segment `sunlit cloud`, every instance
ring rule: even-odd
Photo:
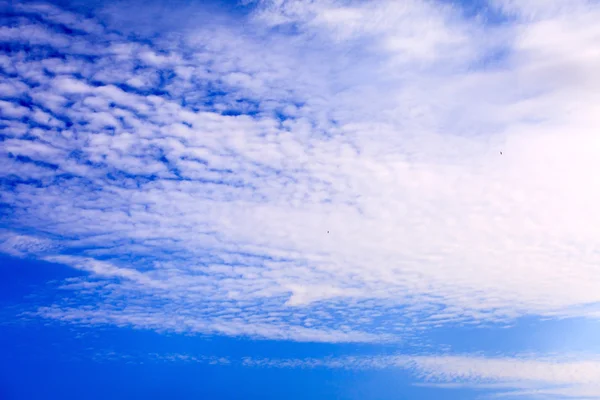
[[[303,341],[370,342],[402,340],[419,328],[446,324],[504,322],[526,315],[597,318],[593,305],[600,301],[600,255],[596,249],[600,219],[600,183],[593,174],[599,168],[600,64],[600,9],[595,2],[489,2],[489,10],[505,17],[500,24],[464,14],[458,5],[417,0],[404,2],[253,1],[241,24],[225,17],[209,24],[182,22],[183,30],[133,36],[107,17],[117,6],[85,16],[48,5],[10,5],[9,23],[0,28],[0,78],[2,217],[1,252],[60,263],[88,273],[61,286],[70,295],[61,303],[39,305],[38,316],[70,322]]]

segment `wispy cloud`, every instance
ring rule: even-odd
[[[155,353],[133,354],[135,353],[128,354],[112,351],[95,352],[92,357],[94,361],[103,363],[105,362],[124,361],[128,363],[152,362],[161,363],[204,363],[212,365],[228,365],[232,362],[226,357],[222,357],[202,355],[193,355],[177,353],[169,353],[163,354]]]
[[[599,302],[600,256],[595,249],[600,223],[600,187],[592,172],[600,167],[598,125],[600,54],[598,50],[600,8],[593,2],[490,2],[489,8],[504,17],[502,24],[467,15],[457,6],[416,0],[407,2],[257,1],[242,25],[225,18],[209,25],[186,23],[183,31],[135,36],[102,19],[109,11],[86,17],[47,5],[9,5],[8,23],[0,29],[0,75],[2,221],[7,233],[0,238],[3,252],[64,263],[89,272],[89,276],[65,283],[65,290],[79,288],[65,303],[41,305],[38,315],[67,321],[311,341],[376,341],[401,339],[419,326],[506,321],[524,315],[563,316],[596,315],[585,306]]]
[[[600,359],[585,354],[561,355],[537,355],[533,354],[493,357],[469,354],[459,355],[446,354],[438,355],[408,355],[342,356],[318,358],[267,358],[245,357],[237,358],[173,353],[163,354],[127,354],[115,352],[101,352],[95,354],[94,359],[100,362],[122,361],[133,362],[206,363],[216,365],[244,366],[250,368],[313,369],[341,369],[354,371],[386,369],[399,369],[410,373],[414,379],[414,385],[453,389],[461,389],[468,388],[480,391],[486,397],[547,398],[600,398]]]
[[[437,386],[450,389],[455,388],[468,388],[482,390],[490,397],[596,398],[600,397],[600,386],[598,382],[600,375],[600,360],[585,355],[561,356],[541,356],[537,355],[494,357],[488,357],[477,355],[440,355],[422,356],[399,355],[395,356],[374,356],[340,357],[313,359],[257,359],[247,358],[242,361],[245,366],[277,368],[327,368],[360,369],[402,368],[412,372],[418,381],[417,385]]]

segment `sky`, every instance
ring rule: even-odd
[[[208,398],[231,399],[600,399],[600,178],[600,46],[600,3],[595,0],[235,0],[0,1],[0,399]]]

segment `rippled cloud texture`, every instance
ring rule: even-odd
[[[39,317],[89,325],[108,324],[169,331],[316,342],[391,342],[408,340],[420,330],[459,324],[477,325],[507,323],[524,316],[597,318],[600,312],[600,253],[597,245],[600,232],[600,136],[600,5],[594,1],[564,0],[530,1],[492,0],[476,9],[445,1],[343,1],[263,0],[241,3],[237,15],[213,15],[200,6],[159,11],[140,5],[140,13],[172,13],[152,27],[135,19],[135,8],[119,3],[84,13],[44,3],[4,3],[4,24],[0,27],[1,207],[0,252],[68,265],[88,274],[59,283],[63,298],[31,311]],[[497,371],[499,360],[473,363],[471,377]],[[598,382],[598,365],[593,363],[594,379],[579,382],[581,391]],[[551,366],[532,369],[559,375]],[[515,371],[529,365],[519,359]]]

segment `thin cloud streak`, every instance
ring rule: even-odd
[[[451,389],[456,388],[470,388],[487,392],[489,397],[510,397],[595,398],[600,397],[600,387],[597,382],[600,377],[600,363],[597,358],[581,355],[566,357],[533,355],[505,357],[488,357],[473,355],[441,355],[419,356],[399,355],[401,356],[346,357],[319,359],[256,359],[248,358],[243,361],[245,366],[280,368],[327,368],[360,369],[401,368],[412,372],[422,385]]]
[[[487,397],[495,398],[512,397],[521,398],[525,397],[578,398],[598,398],[600,394],[600,387],[597,383],[600,376],[600,362],[598,358],[583,354],[563,355],[537,355],[533,354],[496,357],[469,354],[459,355],[446,354],[430,355],[406,355],[346,356],[315,358],[266,358],[246,357],[238,358],[171,353],[162,355],[154,353],[146,355],[124,354],[112,352],[104,352],[95,354],[94,359],[100,362],[109,362],[122,359],[133,362],[208,363],[227,366],[235,366],[239,365],[250,368],[308,369],[341,369],[355,372],[368,370],[391,369],[400,369],[409,372],[415,379],[415,385],[450,389],[476,389]]]

